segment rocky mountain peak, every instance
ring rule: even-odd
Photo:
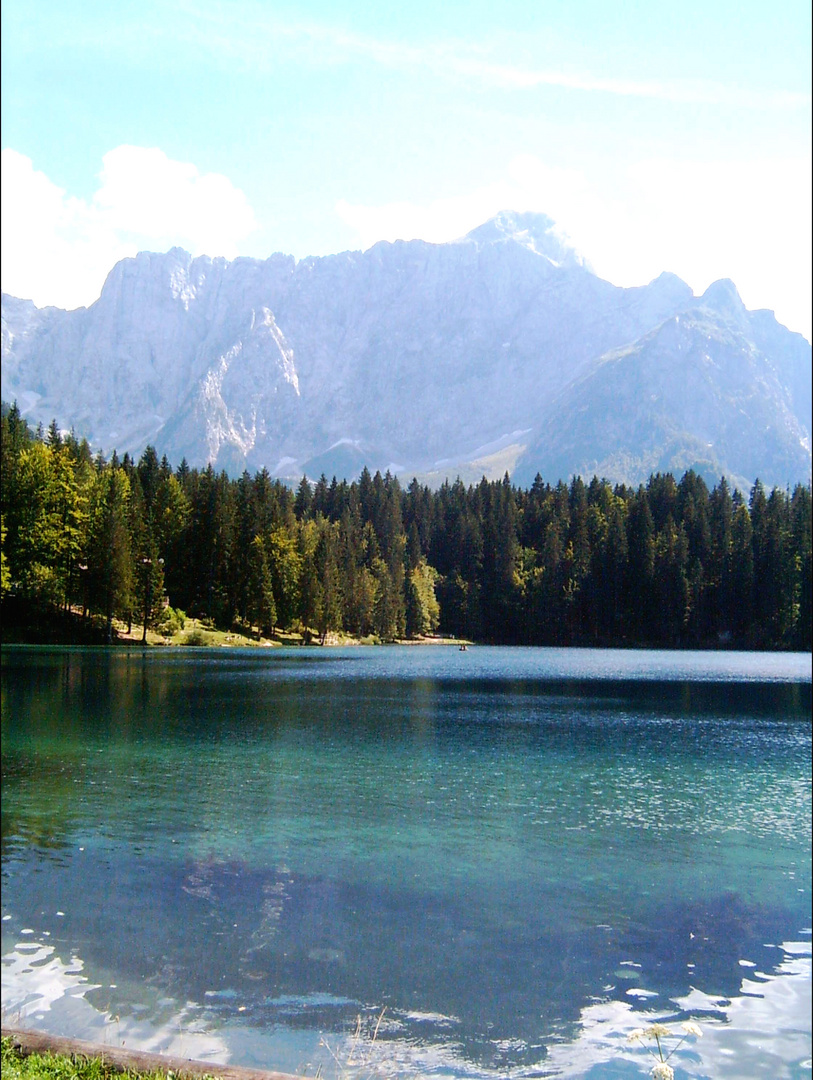
[[[464,239],[481,245],[512,241],[545,257],[558,266],[570,267],[583,265],[584,261],[566,239],[553,220],[544,214],[535,212],[519,212],[503,210],[482,225],[469,232]]]
[[[661,295],[672,294],[675,296],[690,299],[694,297],[690,286],[677,275],[670,272],[663,272],[650,282],[650,287],[654,287]]]
[[[717,280],[710,285],[699,299],[698,304],[729,318],[733,318],[738,322],[747,317],[747,311],[734,283],[729,279],[725,278]]]

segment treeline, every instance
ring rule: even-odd
[[[16,602],[79,611],[151,626],[166,615],[167,605],[226,628],[253,627],[266,634],[289,628],[322,637],[332,630],[387,640],[439,632],[495,643],[811,648],[811,486],[767,492],[757,479],[747,501],[723,479],[710,491],[698,474],[658,474],[636,489],[600,480],[547,484],[539,476],[526,492],[504,480],[467,487],[459,480],[433,491],[414,480],[405,490],[394,476],[364,471],[354,483],[302,480],[295,492],[264,470],[232,480],[224,472],[171,465],[149,446],[138,461],[92,453],[87,443],[57,430],[32,432],[15,405],[2,410],[2,593]]]

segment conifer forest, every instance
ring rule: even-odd
[[[96,620],[113,639],[113,619],[152,626],[178,610],[222,628],[245,627],[267,636],[292,628],[323,642],[331,631],[385,642],[437,633],[496,644],[807,649],[811,647],[811,485],[767,491],[758,479],[745,495],[721,478],[711,490],[697,473],[653,475],[637,489],[600,480],[537,478],[525,491],[508,481],[446,482],[438,490],[366,470],[354,481],[303,478],[295,490],[263,470],[234,479],[213,469],[173,465],[148,446],[139,460],[92,452],[87,442],[51,427],[33,433],[15,405],[2,407],[2,588],[4,620],[71,612],[74,621]]]

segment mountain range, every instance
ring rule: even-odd
[[[767,485],[807,482],[811,474],[811,344],[778,323],[770,311],[747,311],[731,281],[716,281],[699,298],[675,275],[664,273],[644,287],[620,288],[600,279],[561,237],[545,215],[504,212],[454,243],[380,242],[368,250],[300,260],[276,253],[266,260],[196,257],[176,248],[164,254],[143,253],[115,264],[93,305],[68,311],[2,295],[2,396],[34,423],[55,420],[101,448],[138,455],[150,442],[173,463],[213,464],[232,473],[264,467],[279,477],[355,476],[363,465],[431,482],[510,474],[518,483],[529,484],[537,472],[553,482],[578,473],[637,485],[657,470],[681,474],[691,466],[714,483],[723,474],[745,491],[758,475]]]

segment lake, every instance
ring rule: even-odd
[[[103,651],[19,647],[2,653],[2,935],[4,1023],[118,1045],[317,1076],[467,1077],[644,1077],[653,1060],[626,1035],[654,1021],[698,1019],[705,1036],[687,1040],[670,1061],[680,1077],[782,1078],[811,1076],[811,662],[810,655],[474,647]]]

